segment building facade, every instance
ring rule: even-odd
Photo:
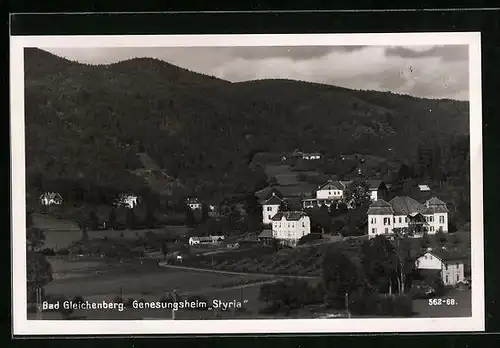
[[[272,224],[272,220],[273,216],[277,214],[281,205],[284,204],[284,200],[278,196],[275,192],[272,192],[270,197],[262,202],[262,218],[263,224],[267,225]]]
[[[296,246],[299,239],[304,236],[310,234],[311,227],[310,224],[310,218],[303,212],[278,212],[272,219],[272,236],[281,243],[292,247]]]
[[[185,202],[188,207],[192,210],[197,210],[202,208],[202,203],[199,199],[195,198],[187,198]]]
[[[381,199],[373,202],[370,206],[367,213],[368,217],[368,234],[370,238],[381,234],[386,235],[390,235],[397,231],[402,233],[411,231],[416,237],[424,233],[434,234],[439,231],[448,232],[448,210],[445,203],[435,197],[428,200],[422,204],[408,196],[398,196],[387,202]]]
[[[444,285],[448,286],[455,285],[465,280],[464,261],[466,257],[460,254],[442,249],[434,250],[430,249],[418,258],[415,263],[416,268],[420,270],[434,270],[439,273]]]
[[[62,197],[58,193],[52,192],[48,192],[43,194],[39,197],[40,204],[44,206],[57,205],[61,205],[63,201]]]

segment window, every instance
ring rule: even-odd
[[[399,223],[402,223],[402,219],[403,218],[399,217]]]
[[[390,225],[390,218],[384,218],[384,225]]]
[[[372,228],[372,234],[376,234],[377,230],[376,228]]]
[[[408,223],[408,217],[405,217],[405,223]]]
[[[393,223],[397,222],[396,221],[395,217],[393,217]]]
[[[448,269],[448,265],[446,263],[445,268],[447,271]]]
[[[267,209],[268,213],[270,211],[272,211],[272,207],[270,206],[268,206]]]
[[[444,216],[439,216],[439,223],[444,224]]]
[[[271,219],[271,215],[268,215],[268,219]]]
[[[376,223],[376,218],[372,217],[371,219],[371,223],[374,224]]]
[[[457,275],[457,282],[461,281],[460,280],[460,277],[458,273]]]
[[[389,229],[387,228],[385,228],[385,234],[388,234],[389,233]]]
[[[432,216],[429,217],[430,222],[434,222],[434,217]]]
[[[432,225],[430,228],[431,233],[432,232],[434,231],[434,227]]]
[[[302,222],[302,227],[305,227],[305,222]]]
[[[448,275],[446,275],[445,278],[445,283],[448,283],[449,281]]]

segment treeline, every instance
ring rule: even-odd
[[[418,139],[441,139],[447,134],[468,133],[467,103],[424,100],[385,93],[355,91],[317,84],[275,80],[233,84],[191,72],[154,59],[137,59],[108,66],[91,66],[67,61],[36,49],[26,49],[26,140],[28,180],[37,175],[58,180],[81,180],[105,187],[134,185],[138,178],[128,171],[140,166],[135,157],[136,152],[146,152],[169,174],[206,196],[219,192],[235,192],[248,193],[265,184],[263,170],[250,170],[248,166],[254,153],[260,151],[289,151],[296,148],[308,148],[312,151],[357,152],[386,156],[389,147],[402,159],[415,151]]]

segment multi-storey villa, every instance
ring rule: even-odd
[[[272,223],[272,219],[274,215],[278,213],[280,205],[284,203],[283,199],[278,196],[275,192],[272,192],[270,197],[262,202],[262,220],[263,224],[267,225]]]
[[[304,236],[310,233],[310,218],[303,212],[293,211],[295,212],[280,212],[272,217],[272,234],[273,238],[277,239],[280,243],[291,246],[296,246],[299,239]]]
[[[418,236],[425,232],[433,234],[440,230],[446,233],[448,230],[448,208],[444,202],[435,197],[428,200],[423,204],[410,197],[404,196],[398,196],[387,202],[381,199],[379,199],[371,204],[367,212],[368,218],[368,234],[370,238],[380,234],[389,235],[393,234],[395,229],[403,232],[411,230]]]

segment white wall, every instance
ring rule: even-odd
[[[378,191],[376,190],[371,190],[370,193],[370,199],[373,201],[377,201],[378,197]]]
[[[318,190],[316,194],[316,198],[319,199],[339,199],[343,197],[343,190],[335,190],[331,189],[333,190]]]
[[[371,237],[382,234],[392,233],[393,227],[393,215],[368,215],[368,235]],[[384,225],[384,219],[386,220]]]
[[[272,224],[273,237],[277,239],[287,241],[292,243],[290,244],[295,244],[299,239],[305,235],[310,234],[310,218],[307,216],[303,216],[297,221],[287,221],[284,217],[279,221],[273,221]]]
[[[444,267],[440,259],[436,257],[432,254],[428,252],[417,259],[416,263],[416,267],[419,269],[423,269],[440,270]]]
[[[277,214],[279,209],[279,205],[263,205],[262,210],[262,216],[263,224],[271,224],[272,222],[272,217]]]

